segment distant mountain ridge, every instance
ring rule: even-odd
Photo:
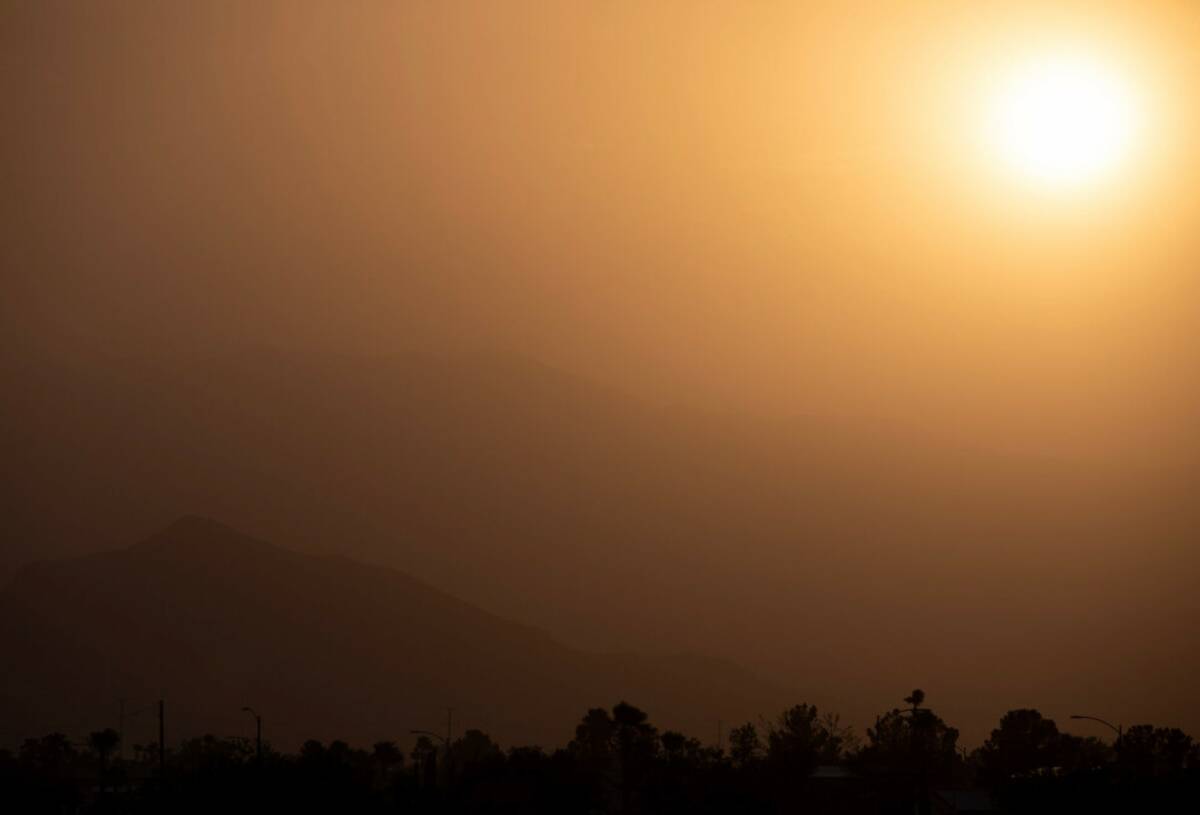
[[[1189,682],[1200,664],[1195,638],[1175,621],[1195,618],[1200,587],[1194,543],[1200,512],[1193,495],[1196,469],[1146,472],[976,449],[865,421],[777,420],[653,406],[573,374],[507,355],[356,355],[247,348],[237,353],[92,360],[17,361],[3,368],[7,385],[0,424],[0,581],[18,561],[114,548],[143,538],[185,512],[202,512],[258,537],[309,552],[332,552],[394,567],[511,620],[534,625],[579,650],[716,653],[803,690],[803,697],[865,726],[897,688],[941,684],[946,712],[969,738],[982,739],[1012,699],[1064,698],[1142,720],[1200,716]],[[1081,699],[1075,671],[1083,664],[1105,676]],[[1145,643],[1136,664],[1110,648],[1113,640]],[[1028,676],[1012,676],[1012,664],[1033,665]]]
[[[507,621],[399,572],[342,558],[300,553],[259,541],[206,518],[186,517],[132,547],[67,560],[36,563],[23,569],[0,594],[0,648],[10,663],[0,682],[0,712],[7,738],[59,730],[75,735],[104,726],[118,726],[119,699],[127,699],[130,713],[163,695],[168,708],[168,740],[209,732],[236,734],[245,728],[244,704],[262,711],[268,736],[282,747],[294,747],[301,738],[344,738],[357,742],[404,738],[413,728],[441,728],[446,707],[453,707],[459,726],[485,729],[506,743],[562,744],[588,707],[629,700],[648,709],[660,723],[707,735],[717,720],[771,713],[788,699],[780,689],[730,663],[710,658],[589,654],[562,646],[542,631]],[[127,723],[131,744],[153,739],[154,717],[145,713]]]

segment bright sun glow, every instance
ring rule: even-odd
[[[1075,187],[1111,174],[1130,153],[1138,123],[1134,93],[1123,77],[1099,63],[1083,58],[1053,57],[1027,62],[1008,75],[995,92],[987,121],[988,141],[1003,163],[1026,180],[1048,187]]]

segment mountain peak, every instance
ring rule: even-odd
[[[467,720],[487,721],[495,737],[520,743],[560,744],[563,723],[607,699],[636,698],[672,729],[697,729],[716,711],[732,721],[781,703],[784,697],[772,684],[718,662],[701,668],[671,658],[587,654],[557,643],[539,631],[493,615],[395,571],[343,559],[300,553],[255,539],[208,518],[187,515],[131,549],[51,563],[0,592],[0,649],[19,670],[0,671],[0,715],[8,731],[32,736],[62,721],[93,722],[117,698],[156,699],[169,688],[175,734],[231,731],[244,722],[238,712],[249,701],[271,699],[273,742],[295,746],[304,738],[348,738],[365,743],[391,738],[424,721],[448,699]]]
[[[208,534],[234,535],[238,534],[230,527],[212,518],[199,515],[184,515],[167,526],[163,533],[188,534],[193,534],[197,533]]]
[[[244,534],[214,519],[198,515],[186,515],[179,518],[160,531],[132,547],[136,551],[189,551],[240,550],[274,548],[269,544]]]

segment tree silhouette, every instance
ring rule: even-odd
[[[1190,736],[1176,728],[1157,728],[1149,724],[1138,724],[1127,729],[1122,739],[1120,757],[1123,767],[1143,777],[1172,775],[1181,771],[1186,767],[1200,764],[1200,753]]]
[[[733,728],[730,733],[730,756],[735,766],[744,767],[761,758],[763,750],[757,730],[753,723],[748,722],[741,726]]]
[[[649,723],[647,713],[625,702],[621,702],[613,708],[612,717],[616,747],[623,761],[644,760],[653,757],[658,748],[657,730]]]
[[[842,756],[842,738],[840,734],[829,729],[826,720],[821,718],[815,705],[798,704],[783,712],[771,726],[767,738],[767,758],[778,768],[799,778],[807,777],[817,765],[837,762]]]
[[[410,755],[416,769],[418,778],[422,784],[432,786],[436,783],[437,763],[437,750],[433,742],[428,736],[420,735],[416,741]]]
[[[1013,779],[1048,771],[1061,763],[1062,740],[1054,720],[1046,719],[1035,709],[1016,709],[1006,713],[979,750],[982,777],[990,784],[1002,784]]]
[[[678,767],[696,768],[715,757],[715,750],[709,750],[704,747],[699,740],[676,731],[665,731],[660,735],[661,756],[668,764]]]
[[[26,739],[18,750],[17,761],[27,781],[27,795],[35,800],[42,811],[73,812],[79,809],[79,791],[72,783],[80,756],[64,734],[54,733],[36,739]]]
[[[904,709],[895,708],[876,718],[874,726],[867,729],[868,743],[857,755],[859,765],[871,773],[902,779],[913,797],[912,806],[918,813],[929,813],[932,807],[931,790],[935,784],[948,784],[960,775],[962,762],[957,750],[958,730],[949,726],[929,709],[921,707],[926,695],[918,689],[903,700],[911,707]]]
[[[1075,772],[1092,770],[1105,766],[1115,758],[1115,751],[1113,746],[1094,736],[1081,737],[1060,732],[1058,740],[1058,766],[1065,772]]]
[[[394,741],[378,741],[372,746],[371,759],[374,770],[376,788],[384,788],[389,784],[396,773],[403,768],[404,760],[403,753]]]
[[[394,741],[378,741],[372,747],[372,757],[376,764],[386,769],[403,765],[404,758],[402,753]]]
[[[467,771],[495,762],[502,758],[502,753],[498,745],[485,733],[477,729],[468,729],[459,739],[454,742],[452,749],[456,765]]]
[[[612,753],[612,742],[615,726],[607,710],[600,708],[591,708],[575,728],[575,738],[570,742],[568,749],[585,763],[607,763]]]
[[[904,705],[878,716],[863,747],[847,756],[848,730],[809,704],[797,704],[766,721],[766,739],[752,723],[733,729],[730,756],[678,730],[657,731],[644,711],[626,703],[586,711],[568,747],[548,752],[534,746],[503,750],[484,732],[470,728],[452,744],[456,770],[449,784],[434,784],[436,746],[427,736],[418,739],[409,765],[394,741],[379,741],[366,751],[342,742],[306,741],[296,754],[277,754],[258,764],[251,741],[209,735],[186,739],[168,754],[168,784],[158,781],[156,754],[144,755],[122,784],[115,783],[116,766],[97,790],[93,780],[98,760],[107,762],[118,743],[112,730],[93,733],[80,754],[61,733],[25,741],[16,756],[0,749],[0,789],[6,812],[80,813],[168,811],[188,815],[219,811],[258,811],[494,815],[700,815],[804,813],[932,813],[989,797],[1012,813],[1200,811],[1200,755],[1192,738],[1178,729],[1138,725],[1127,730],[1128,745],[1119,764],[1106,743],[1059,733],[1054,723],[1033,709],[1009,710],[974,756],[979,775],[968,779],[956,752],[957,732],[911,694]],[[810,773],[814,763],[840,759],[849,764],[835,773]],[[953,786],[950,800],[933,791]]]
[[[22,744],[19,754],[21,761],[39,772],[54,776],[60,775],[66,772],[77,756],[75,749],[63,733],[53,733],[38,739],[29,739]]]
[[[99,768],[99,788],[102,794],[106,788],[108,776],[108,764],[109,758],[120,742],[119,734],[113,728],[107,728],[103,730],[92,732],[89,736],[87,742],[89,749],[97,756]]]
[[[922,760],[927,760],[932,768],[948,770],[958,762],[957,745],[958,731],[927,709],[919,710],[917,716],[912,716],[912,710],[894,709],[876,718],[874,726],[867,728],[867,743],[860,754],[876,766],[912,772]]]
[[[578,759],[583,767],[593,778],[600,795],[617,795],[617,804],[624,813],[632,810],[639,788],[648,773],[650,763],[659,751],[658,730],[648,723],[647,713],[623,701],[613,707],[611,715],[602,708],[590,709],[576,728],[576,736],[568,746],[568,751]]]

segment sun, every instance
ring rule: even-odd
[[[1129,156],[1139,124],[1135,94],[1126,77],[1102,63],[1085,57],[1059,55],[1033,59],[1015,67],[1003,77],[992,94],[985,128],[986,140],[1005,168],[1022,180],[1052,189],[1074,188],[1110,177]]]

